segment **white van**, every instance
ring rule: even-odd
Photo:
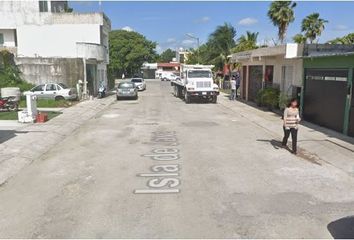
[[[172,81],[176,80],[177,76],[177,74],[176,76],[173,72],[169,72],[166,71],[162,72],[161,71],[161,75],[160,77],[161,81]]]

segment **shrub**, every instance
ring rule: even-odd
[[[266,107],[269,109],[273,109],[278,107],[279,101],[279,90],[274,88],[266,88],[258,91],[256,98],[256,101],[257,105]]]
[[[289,96],[287,94],[281,93],[280,92],[279,99],[279,106],[280,110],[284,110],[287,106],[290,100]]]
[[[30,89],[34,86],[33,85],[24,81],[20,76],[20,72],[18,68],[15,63],[13,54],[5,50],[1,50],[3,51],[0,51],[0,88],[9,87],[19,87],[21,91],[25,91]]]

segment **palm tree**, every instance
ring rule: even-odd
[[[235,41],[234,39],[236,35],[236,31],[234,27],[230,24],[226,23],[223,24],[225,25],[218,26],[214,32],[210,34],[207,44],[210,51],[210,58],[213,63],[220,69],[222,69],[224,65],[228,63],[228,55],[230,55],[231,51],[231,50],[235,45]]]
[[[336,38],[327,42],[327,43],[332,44],[354,44],[354,33],[351,33],[343,37]]]
[[[313,43],[321,34],[325,28],[325,23],[329,22],[328,21],[324,19],[320,18],[320,17],[319,13],[314,13],[309,15],[304,19],[303,19],[301,27],[301,31],[304,32],[304,36],[308,39],[310,43]]]
[[[283,44],[286,37],[286,34],[289,24],[293,22],[295,18],[294,15],[294,8],[296,7],[296,3],[295,3],[291,1],[276,1],[272,2],[268,11],[268,16],[271,20],[273,24],[273,25],[278,27],[278,37],[281,43]]]
[[[257,47],[257,40],[259,33],[257,32],[253,32],[247,31],[245,35],[244,33],[240,38],[238,38],[236,47],[232,49],[232,52],[238,52],[250,50],[258,48]]]
[[[300,44],[306,43],[306,39],[307,40],[305,36],[303,34],[299,33],[300,34],[296,34],[293,38],[294,42]]]

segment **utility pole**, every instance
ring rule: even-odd
[[[188,33],[185,35],[193,39],[197,40],[197,62],[199,65],[199,61],[200,59],[199,56],[200,58],[199,54],[200,56],[199,51],[200,44],[199,37],[195,37],[194,35]]]

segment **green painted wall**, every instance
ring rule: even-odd
[[[326,57],[308,58],[304,58],[303,63],[304,69],[309,68],[314,68],[339,69],[343,69],[348,68],[348,88],[352,89],[353,79],[354,59],[354,55],[349,55],[347,56],[332,56]],[[347,135],[348,131],[350,114],[350,109],[351,99],[354,93],[351,92],[347,97],[345,108],[345,113],[343,127],[343,133]],[[304,75],[303,89],[303,93],[306,91],[305,86],[305,77]],[[301,105],[303,108],[303,99],[304,93],[302,95],[301,101]]]

